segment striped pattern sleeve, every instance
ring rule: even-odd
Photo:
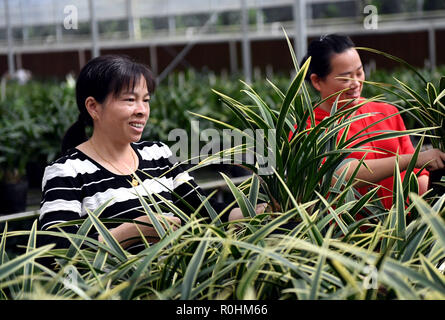
[[[56,161],[48,166],[45,170],[42,182],[42,198],[40,210],[39,225],[39,229],[45,231],[52,226],[59,223],[80,219],[82,211],[82,190],[77,178],[79,175],[93,172],[97,169],[94,164],[86,160],[81,160],[77,158],[73,158],[74,153]],[[69,240],[59,237],[44,236],[42,239],[43,244],[52,243],[56,243],[56,248],[60,248],[69,246]],[[63,227],[64,232],[69,233],[77,233],[79,226],[71,226]],[[57,231],[57,229],[49,229],[52,231]]]

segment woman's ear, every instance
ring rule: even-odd
[[[317,91],[321,91],[321,87],[320,84],[321,78],[317,75],[314,73],[313,73],[310,75],[310,79],[313,86]]]
[[[98,119],[99,113],[100,104],[96,101],[96,99],[90,96],[85,100],[85,106],[92,119],[94,120]]]

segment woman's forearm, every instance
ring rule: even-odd
[[[141,238],[141,234],[145,237],[153,238],[158,240],[159,237],[154,227],[145,225],[143,224],[126,222],[111,230],[110,231],[114,238],[120,243],[123,248],[126,248],[137,242],[139,242]],[[137,221],[152,224],[147,216],[142,216],[133,220]],[[168,220],[172,222],[173,224],[180,225],[180,219],[173,217],[168,217]],[[99,237],[99,241],[102,241],[101,237]],[[153,242],[153,239],[150,241]]]
[[[365,160],[365,164],[360,167],[355,178],[357,181],[356,187],[363,187],[380,181],[389,177],[393,176],[396,159],[396,156],[386,158]],[[425,167],[428,171],[432,171],[444,168],[445,166],[445,153],[438,149],[429,149],[418,154],[417,160],[415,166],[417,168]],[[399,156],[399,162],[398,162],[400,171],[405,171],[413,157],[413,154],[404,154]],[[350,163],[350,167],[346,175],[348,181],[359,164],[359,160],[355,160]],[[337,174],[341,174],[347,167],[347,164],[337,171]],[[424,187],[425,182],[423,177],[421,187]]]
[[[387,178],[393,176],[396,159],[396,156],[387,158],[364,160],[365,164],[361,165],[355,177],[356,182],[355,186],[360,188],[372,184],[377,183],[382,180]],[[400,171],[406,170],[412,158],[412,154],[408,154],[404,155],[399,155],[399,167]],[[353,174],[359,164],[359,160],[355,160],[350,163],[349,171],[346,174],[346,179],[349,180]],[[341,169],[337,171],[337,174],[341,174],[347,167],[345,164]]]

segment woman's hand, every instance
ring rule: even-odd
[[[445,153],[438,149],[431,149],[419,153],[416,164],[416,168],[420,168],[425,165],[427,166],[425,168],[429,171],[434,171],[439,169],[443,169],[445,166],[444,164],[445,160]]]
[[[240,208],[238,207],[232,209],[229,215],[229,221],[243,219],[244,217]],[[266,209],[268,205],[267,203],[260,203],[256,205],[255,211],[257,215],[262,213],[265,212]]]

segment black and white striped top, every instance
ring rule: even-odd
[[[197,208],[201,202],[197,193],[204,195],[203,191],[196,184],[191,176],[179,166],[174,165],[172,158],[172,153],[168,146],[161,142],[140,142],[131,144],[139,159],[137,174],[143,183],[135,187],[130,184],[131,176],[114,174],[77,149],[72,149],[66,152],[63,156],[46,167],[42,183],[42,198],[40,212],[39,225],[41,230],[46,230],[51,226],[58,223],[75,220],[87,217],[86,209],[93,211],[110,199],[110,202],[99,218],[114,218],[133,219],[145,214],[138,195],[154,194],[158,194],[173,203],[186,212],[190,210],[174,193],[186,200],[192,207]],[[47,237],[44,243],[55,242],[57,247],[69,247],[68,241],[62,238],[53,239]],[[64,231],[71,233],[76,233],[79,226],[64,227]],[[154,196],[154,200],[161,202],[158,197]],[[146,197],[148,205],[153,206]],[[116,224],[110,225],[106,227],[115,227]],[[171,215],[170,211],[164,214]]]

